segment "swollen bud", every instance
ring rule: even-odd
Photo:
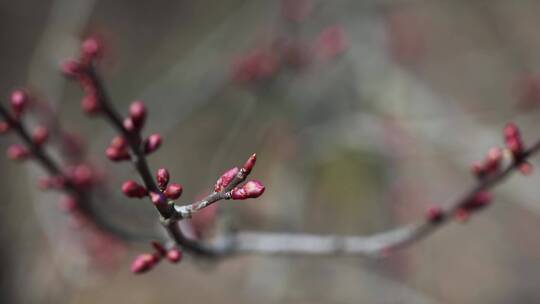
[[[148,154],[153,152],[159,148],[161,144],[161,136],[158,134],[151,134],[144,142],[144,152]]]
[[[79,76],[80,76],[83,71],[83,69],[80,62],[77,61],[73,59],[70,59],[62,63],[61,68],[62,73],[67,77],[71,78],[75,78]]]
[[[156,206],[162,206],[166,204],[167,202],[165,197],[162,193],[150,192],[150,196],[152,203]]]
[[[93,59],[98,56],[99,56],[102,48],[101,45],[100,41],[94,37],[90,37],[83,41],[81,45],[81,52],[83,56],[87,59]]]
[[[265,187],[258,181],[252,180],[250,181],[249,181],[241,187],[240,188],[236,188],[231,191],[231,198],[237,200],[242,200],[252,198],[256,198],[263,194],[265,190]]]
[[[19,117],[25,109],[28,103],[29,99],[27,93],[21,90],[16,90],[12,92],[10,100],[10,104],[15,116]]]
[[[8,122],[4,121],[0,121],[0,134],[3,134],[8,132],[10,128],[10,126]]]
[[[112,161],[117,161],[128,160],[130,159],[130,155],[127,149],[119,149],[115,147],[111,146],[110,146],[106,149],[105,153],[108,159]]]
[[[157,183],[160,190],[164,190],[167,186],[169,181],[170,176],[168,170],[164,168],[159,168],[156,174]]]
[[[179,263],[182,259],[183,255],[181,250],[177,248],[173,248],[169,250],[168,249],[166,256],[167,260],[172,263]]]
[[[81,107],[84,112],[90,115],[97,114],[100,110],[100,106],[97,97],[93,94],[89,94],[85,96],[84,96],[81,102]]]
[[[135,198],[133,197],[140,198],[147,196],[147,192],[146,188],[140,185],[134,181],[133,180],[129,180],[125,182],[124,182],[122,186],[122,192],[128,197],[130,197]]]
[[[426,211],[426,218],[429,222],[433,223],[437,223],[444,219],[444,214],[442,208],[438,206],[430,206]]]
[[[146,272],[155,266],[159,260],[158,258],[151,254],[141,254],[134,259],[131,265],[131,271],[136,274],[138,274]]]
[[[29,157],[30,153],[24,146],[16,144],[9,146],[7,150],[7,155],[9,159],[20,161],[27,159]]]
[[[129,110],[129,116],[133,125],[134,128],[138,130],[142,129],[144,125],[146,118],[146,108],[143,102],[141,101],[135,101],[130,105]]]
[[[228,170],[224,173],[222,175],[216,182],[214,189],[215,192],[220,192],[224,190],[230,183],[237,174],[238,174],[239,170],[237,167],[235,167]]]
[[[167,187],[165,191],[163,192],[166,197],[172,200],[176,200],[177,199],[181,196],[183,189],[182,185],[174,183],[167,186]]]
[[[242,169],[246,175],[250,173],[252,170],[256,162],[256,153],[249,157],[249,158],[245,163]]]
[[[32,137],[33,142],[37,145],[41,145],[45,143],[47,141],[49,134],[48,129],[45,127],[43,126],[39,126],[35,128],[33,132]]]

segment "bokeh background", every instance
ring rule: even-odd
[[[115,104],[124,112],[133,99],[144,99],[150,111],[147,132],[161,132],[165,144],[149,161],[153,168],[167,166],[175,180],[185,185],[184,200],[189,201],[208,190],[220,173],[257,151],[259,160],[254,176],[266,183],[267,191],[260,200],[224,204],[220,221],[241,229],[281,232],[368,235],[416,220],[431,203],[448,203],[475,182],[468,167],[492,146],[502,144],[501,129],[510,119],[520,125],[527,141],[538,139],[540,92],[540,38],[538,34],[540,2],[533,0],[375,0],[297,1],[229,0],[138,1],[4,0],[0,2],[0,94],[4,103],[12,89],[25,86],[54,106],[65,129],[78,131],[85,140],[93,161],[107,170],[109,195],[95,200],[103,215],[116,224],[142,234],[155,229],[155,213],[146,201],[125,200],[117,190],[124,179],[136,176],[128,164],[110,164],[101,153],[114,132],[102,121],[85,117],[80,110],[81,91],[57,72],[63,59],[76,55],[80,39],[91,33],[102,36],[108,48],[100,66]],[[136,254],[148,249],[147,244],[129,244],[112,254],[106,267],[96,265],[86,251],[78,230],[69,225],[69,220],[55,207],[59,195],[39,192],[35,185],[41,169],[32,164],[15,164],[0,156],[1,227],[0,232],[0,302],[5,303],[313,303],[540,303],[540,247],[536,233],[540,228],[539,175],[516,176],[495,190],[496,203],[464,224],[451,223],[427,239],[386,259],[370,260],[361,257],[243,256],[209,264],[190,258],[175,267],[162,263],[143,277],[130,274],[129,263]],[[18,139],[4,135],[0,140],[2,149]],[[263,70],[253,75],[252,64]]]

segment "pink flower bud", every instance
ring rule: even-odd
[[[95,94],[89,94],[85,96],[84,96],[81,102],[81,107],[84,112],[91,115],[99,113],[100,109],[100,106],[97,98]]]
[[[128,197],[137,198],[141,198],[146,196],[148,192],[147,192],[146,188],[140,185],[134,181],[133,180],[129,180],[125,182],[124,182],[122,186],[122,192]]]
[[[183,191],[183,189],[182,185],[175,183],[168,185],[165,191],[163,192],[166,197],[172,200],[174,200],[178,199],[181,195]]]
[[[260,182],[255,180],[250,180],[252,181],[249,181],[241,187],[240,188],[236,188],[231,191],[231,198],[237,200],[242,200],[250,198],[256,198],[263,194],[265,190],[265,187]]]
[[[183,255],[181,250],[177,248],[173,248],[169,250],[168,250],[166,254],[166,257],[169,262],[174,263],[179,263],[182,259]]]
[[[25,109],[28,103],[29,99],[27,93],[21,90],[16,90],[12,92],[10,100],[11,107],[13,111],[17,117],[20,116]]]
[[[151,254],[141,254],[135,258],[131,265],[131,271],[136,274],[138,274],[146,272],[155,266],[159,260],[158,258]]]
[[[224,173],[222,175],[216,182],[214,189],[215,192],[220,192],[224,190],[230,183],[237,174],[238,174],[239,170],[237,167],[235,167],[228,170]]]
[[[432,223],[437,223],[441,221],[444,217],[444,214],[442,209],[438,206],[432,206],[428,208],[426,212],[426,219]]]
[[[20,161],[27,159],[29,157],[30,153],[24,146],[16,144],[9,146],[7,150],[7,155],[9,159]]]
[[[129,117],[130,117],[134,127],[139,130],[143,127],[146,119],[146,108],[143,102],[141,101],[135,101],[130,105],[129,112]]]
[[[518,169],[522,174],[527,176],[532,174],[533,170],[533,165],[528,162],[524,162],[520,164]]]
[[[132,132],[136,130],[135,126],[132,119],[130,117],[126,117],[123,122],[123,126],[127,131]]]
[[[245,174],[248,175],[252,170],[256,162],[256,154],[253,154],[253,155],[249,157],[247,161],[245,163],[242,169],[243,169]]]
[[[519,129],[516,124],[515,124],[511,122],[508,123],[507,123],[503,130],[504,137],[507,138],[513,138],[521,135]]]
[[[112,146],[111,146],[106,149],[105,153],[108,159],[112,161],[119,161],[128,160],[131,158],[129,153],[126,148],[122,149],[119,149]]]
[[[83,71],[83,67],[82,67],[80,62],[76,61],[77,60],[70,59],[61,64],[61,69],[62,73],[67,77],[74,78],[80,76]]]
[[[83,56],[87,59],[93,59],[100,55],[101,49],[102,49],[100,41],[96,38],[94,37],[90,37],[83,41],[82,45],[81,46],[81,52]]]
[[[0,124],[0,134],[4,134],[8,132],[10,128],[10,125],[5,121],[1,121]]]
[[[70,174],[71,182],[77,186],[80,187],[89,187],[93,184],[94,180],[94,175],[92,170],[88,165],[82,164],[74,167],[70,170]]]
[[[47,140],[49,135],[48,129],[46,127],[42,126],[39,126],[34,129],[32,136],[33,141],[36,145],[40,145],[44,144]]]
[[[168,170],[164,168],[159,168],[156,174],[157,183],[160,190],[164,190],[167,186],[169,181],[170,176]]]
[[[78,207],[78,203],[76,199],[74,197],[70,196],[64,196],[59,202],[59,208],[63,211],[67,213],[71,213],[77,209]]]
[[[161,136],[158,134],[151,134],[144,142],[144,149],[145,153],[149,154],[153,152],[159,148],[161,144]]]
[[[112,147],[118,149],[123,149],[127,147],[127,143],[123,136],[116,136],[111,140],[110,147]]]
[[[150,196],[152,203],[156,206],[162,206],[166,205],[167,201],[165,197],[162,193],[150,192]]]

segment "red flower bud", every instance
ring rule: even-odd
[[[100,55],[101,49],[102,49],[100,41],[94,37],[90,37],[83,41],[82,45],[81,46],[81,52],[83,56],[86,59],[90,60],[95,58]]]
[[[130,105],[129,112],[129,116],[131,119],[133,125],[136,129],[140,130],[144,125],[146,118],[146,108],[143,102],[141,101],[135,101]]]
[[[169,181],[170,176],[168,170],[164,168],[159,168],[156,174],[157,183],[160,190],[164,190],[167,186]]]
[[[528,162],[524,162],[520,164],[518,169],[522,174],[527,176],[531,174],[532,174],[533,170],[533,165]]]
[[[29,157],[30,153],[24,146],[16,144],[9,146],[7,150],[7,155],[9,159],[21,161],[26,159]]]
[[[41,145],[43,144],[47,141],[49,133],[47,128],[43,126],[39,126],[35,128],[32,135],[33,142],[37,145]]]
[[[131,271],[136,274],[138,274],[146,272],[155,266],[159,260],[158,258],[151,254],[141,254],[135,258],[131,265]]]
[[[80,187],[88,187],[92,185],[94,181],[94,175],[92,169],[87,165],[81,164],[83,165],[78,165],[72,168],[70,174],[71,181],[77,186]]]
[[[10,126],[7,122],[3,121],[1,121],[0,124],[0,134],[3,134],[9,131],[10,127]]]
[[[158,134],[151,134],[144,142],[144,152],[148,154],[153,152],[159,148],[161,144],[161,136]]]
[[[165,191],[163,192],[166,197],[172,200],[176,200],[177,199],[181,196],[183,189],[182,185],[174,183],[167,186],[167,187]]]
[[[245,163],[242,169],[243,169],[245,174],[248,175],[252,170],[256,162],[256,154],[252,154]]]
[[[514,138],[520,136],[520,132],[519,129],[516,124],[515,124],[511,122],[507,123],[503,130],[504,137],[507,138]]]
[[[100,106],[97,98],[95,94],[89,94],[85,96],[84,96],[81,102],[81,107],[84,112],[91,115],[99,113],[100,109]]]
[[[71,78],[75,78],[79,76],[80,76],[83,71],[83,68],[79,62],[75,60],[71,59],[66,61],[61,65],[61,70],[64,75]]]
[[[239,169],[235,167],[228,170],[224,173],[222,175],[216,182],[214,189],[215,192],[220,192],[224,190],[238,173]]]
[[[162,193],[150,192],[150,196],[152,203],[156,206],[164,206],[167,202],[166,198],[165,197]]]
[[[142,186],[132,180],[127,180],[129,181],[124,182],[122,186],[122,192],[128,197],[130,197],[135,198],[133,197],[140,198],[145,197],[148,193],[145,187]]]
[[[168,250],[166,254],[166,257],[169,262],[174,263],[179,263],[182,259],[183,255],[181,250],[177,248],[173,248],[169,250]]]
[[[16,116],[19,117],[25,109],[28,103],[29,99],[27,93],[21,90],[16,90],[12,92],[10,100],[11,107]]]
[[[119,149],[112,146],[111,146],[106,149],[105,153],[108,159],[112,161],[117,161],[128,160],[130,159],[130,155],[127,149]]]
[[[432,223],[437,223],[441,221],[444,217],[444,214],[442,209],[438,206],[432,206],[428,208],[426,212],[426,219]]]
[[[250,198],[256,198],[263,194],[265,190],[265,187],[260,182],[255,180],[250,180],[252,181],[249,181],[241,187],[240,188],[236,188],[231,191],[231,198],[237,200],[242,200]]]
[[[118,149],[123,149],[127,147],[127,143],[123,136],[116,136],[111,140],[110,147],[112,147]]]
[[[71,213],[77,209],[78,207],[78,203],[76,199],[74,197],[70,196],[64,196],[59,202],[59,208],[63,211],[67,213]]]

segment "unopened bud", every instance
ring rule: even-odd
[[[36,145],[40,145],[44,144],[47,140],[49,135],[48,129],[46,127],[42,126],[39,126],[34,129],[32,136],[33,141]]]
[[[170,176],[168,170],[164,168],[159,168],[156,174],[157,183],[160,190],[164,190],[167,186],[169,181]]]
[[[158,134],[151,134],[144,142],[144,152],[148,154],[153,152],[159,148],[161,144],[161,136]]]
[[[174,183],[166,187],[165,191],[163,192],[166,197],[172,200],[176,200],[177,199],[181,196],[183,189],[182,185]]]
[[[237,174],[238,174],[239,170],[237,167],[235,167],[228,170],[220,176],[220,177],[216,182],[214,189],[215,192],[220,192],[224,190],[230,183]]]
[[[253,180],[249,181],[241,187],[233,189],[231,192],[231,198],[237,200],[242,200],[252,198],[256,198],[263,194],[265,190],[265,187],[258,181]]]
[[[146,118],[146,108],[143,102],[141,101],[135,101],[130,105],[129,112],[129,116],[131,119],[134,128],[138,129],[139,130],[143,128]]]
[[[29,99],[28,94],[25,92],[21,90],[16,90],[12,92],[10,100],[10,104],[15,116],[19,117],[25,109],[28,103]]]
[[[177,248],[173,248],[169,250],[168,250],[166,254],[166,257],[169,262],[174,263],[179,263],[182,259],[183,255],[181,250]]]
[[[28,158],[30,154],[28,150],[23,146],[21,145],[16,144],[9,146],[7,150],[7,155],[9,159],[20,161],[24,160]]]
[[[146,272],[155,266],[159,260],[154,255],[150,254],[141,254],[134,259],[131,265],[131,270],[133,273],[138,274]]]
[[[81,107],[84,112],[91,115],[99,113],[100,109],[100,106],[97,98],[95,94],[89,94],[85,96],[84,96],[81,102]]]
[[[122,186],[122,192],[128,197],[132,197],[141,198],[146,196],[147,192],[146,188],[131,180],[127,180],[129,181],[124,182]]]
[[[252,154],[245,163],[242,169],[244,170],[244,172],[246,175],[250,173],[252,170],[256,162],[256,154]]]

